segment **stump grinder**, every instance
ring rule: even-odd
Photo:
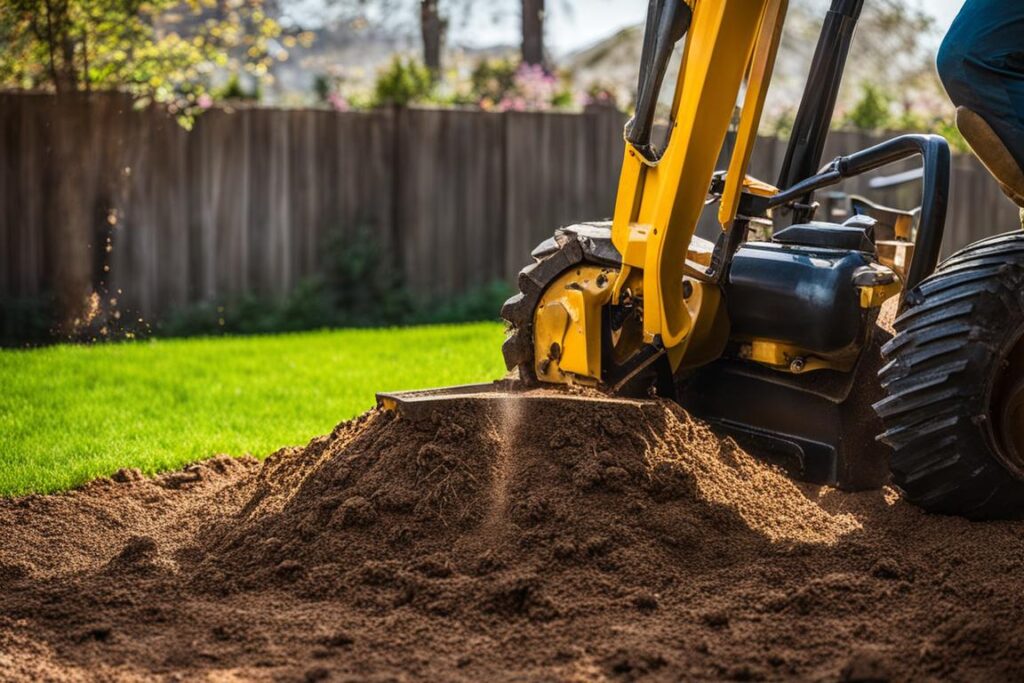
[[[779,176],[774,185],[746,175],[787,10],[787,0],[649,0],[635,114],[626,126],[623,163],[612,221],[565,226],[537,246],[518,278],[519,291],[501,309],[510,330],[502,354],[519,379],[487,385],[378,396],[381,406],[401,412],[434,408],[447,401],[535,395],[538,387],[588,386],[618,400],[656,395],[673,399],[755,453],[786,468],[797,478],[853,490],[876,487],[891,479],[908,500],[930,511],[980,518],[1015,515],[1024,510],[1024,232],[1010,232],[970,245],[939,264],[950,177],[950,153],[945,139],[935,135],[904,135],[821,164],[824,146],[862,0],[834,0],[826,15]],[[817,221],[816,191],[910,157],[921,158],[923,190],[920,209],[909,213],[860,201],[842,222]],[[720,230],[715,241],[694,236],[702,212],[716,208]],[[894,336],[877,323],[882,303],[899,296]]]

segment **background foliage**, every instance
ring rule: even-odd
[[[453,298],[433,300],[415,296],[405,285],[388,252],[375,240],[371,231],[363,229],[355,238],[336,231],[324,241],[319,273],[302,281],[284,298],[268,298],[249,295],[231,301],[209,302],[182,309],[157,324],[155,332],[162,336],[178,336],[288,332],[332,328],[389,326],[497,320],[502,304],[513,292],[506,282],[495,282],[473,289]]]
[[[218,71],[233,73],[245,72],[259,79],[267,76],[270,57],[268,50],[269,41],[282,33],[279,24],[265,12],[264,0],[63,0],[6,0],[0,13],[0,86],[54,89],[57,93],[98,89],[121,89],[136,95],[141,106],[153,100],[164,104],[186,124],[196,111],[209,105],[214,73]],[[287,58],[286,52],[278,52],[276,59]]]

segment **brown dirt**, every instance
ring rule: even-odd
[[[50,679],[499,680],[515,679],[656,680],[1024,680],[1024,595],[1019,586],[1024,559],[1021,523],[976,523],[923,515],[888,490],[854,495],[792,483],[669,403],[526,399],[459,404],[417,420],[374,411],[299,449],[283,450],[265,461],[216,459],[150,481],[129,470],[66,495],[0,500],[0,678]]]

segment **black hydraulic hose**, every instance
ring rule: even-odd
[[[638,98],[645,88],[645,81],[647,74],[643,66],[653,61],[656,36],[657,32],[657,22],[660,15],[660,7],[663,3],[663,0],[649,0],[645,26],[643,37],[641,58],[640,62],[641,66],[638,78],[638,84],[637,88]]]
[[[819,166],[856,25],[860,16],[864,0],[833,0],[823,23],[803,94],[777,183],[778,187],[789,188],[800,180],[813,174]],[[806,218],[801,210],[794,214],[794,222],[803,222]],[[810,202],[808,197],[801,201]]]
[[[795,201],[815,190],[835,184],[844,178],[860,175],[891,163],[917,155],[923,158],[923,178],[922,209],[915,242],[915,253],[904,287],[904,295],[915,287],[935,270],[940,256],[948,205],[951,157],[948,143],[939,135],[913,135],[900,136],[853,154],[835,159],[818,174],[800,182],[768,199],[768,207],[773,208]]]
[[[666,75],[674,47],[688,30],[692,16],[689,6],[676,0],[651,0],[648,12],[647,26],[645,31],[636,113],[627,126],[626,140],[652,161],[657,157],[651,145],[659,94]]]

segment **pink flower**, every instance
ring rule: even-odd
[[[197,104],[200,108],[205,110],[211,108],[213,104],[213,98],[209,94],[203,93],[197,99]]]
[[[514,78],[515,89],[518,95],[515,99],[515,110],[542,110],[549,109],[553,100],[558,92],[558,81],[553,75],[546,72],[543,66],[522,64],[516,72]]]
[[[330,93],[327,97],[327,101],[332,107],[334,109],[339,112],[345,112],[350,110],[350,106],[347,100],[341,95],[337,93]]]

